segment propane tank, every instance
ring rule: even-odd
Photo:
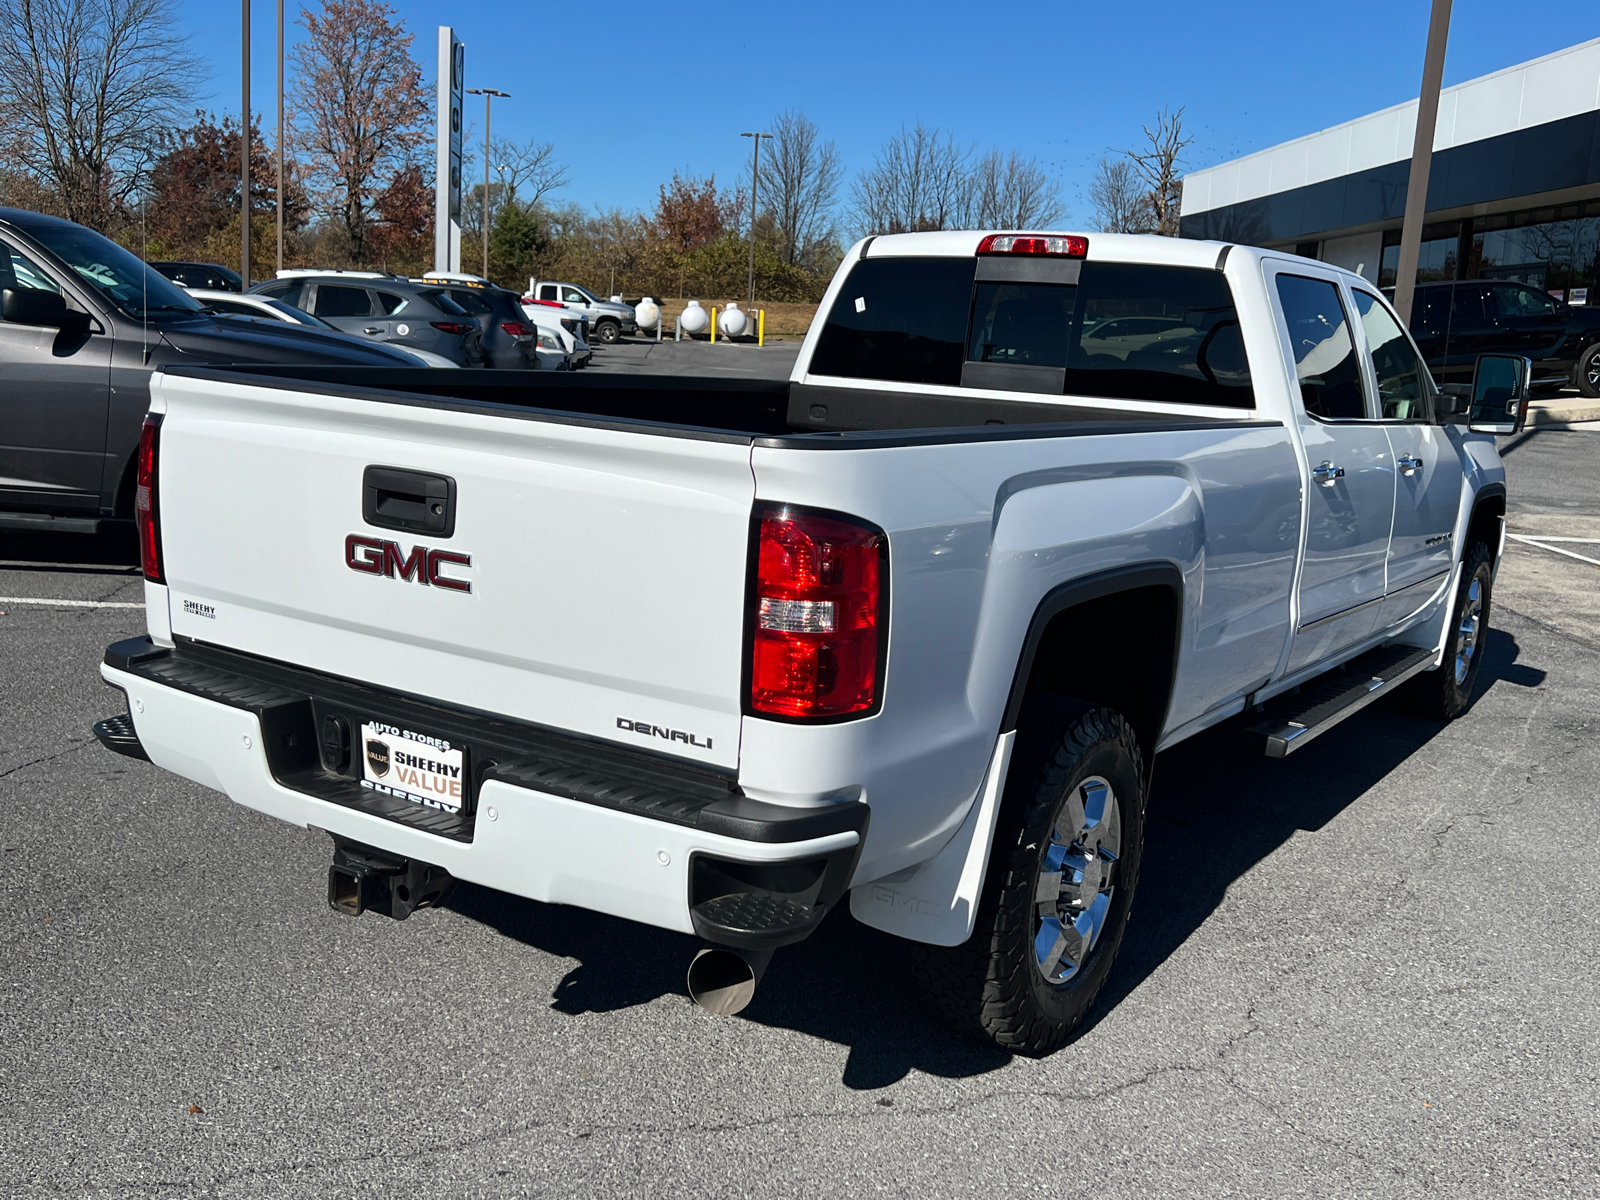
[[[739,309],[736,303],[730,302],[721,315],[719,323],[720,331],[730,338],[739,337],[745,333],[748,322],[748,316]]]
[[[703,332],[709,327],[709,314],[700,304],[697,300],[689,300],[686,307],[679,316],[679,325],[683,332],[691,335]]]
[[[646,295],[635,307],[635,319],[639,328],[646,330],[655,328],[660,318],[660,309],[653,299]]]

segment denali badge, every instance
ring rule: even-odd
[[[390,765],[390,750],[388,745],[383,741],[370,737],[366,742],[366,757],[373,774],[381,777],[388,773]]]
[[[355,571],[405,580],[449,590],[470,593],[473,587],[469,581],[449,577],[442,574],[442,569],[448,565],[471,566],[471,555],[415,545],[407,555],[396,542],[350,534],[345,540],[345,560],[348,567]]]
[[[713,739],[707,737],[702,744],[695,733],[666,728],[643,721],[635,721],[621,717],[617,717],[617,728],[652,737],[657,737],[676,742],[683,742],[698,748],[713,749]]]

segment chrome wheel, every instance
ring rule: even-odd
[[[1058,812],[1040,867],[1035,889],[1036,922],[1034,950],[1035,965],[1049,984],[1066,983],[1084,967],[1104,928],[1114,890],[1115,870],[1121,848],[1121,814],[1116,795],[1107,780],[1097,775],[1085,780],[1070,792]]]
[[[1454,666],[1455,683],[1459,686],[1463,684],[1470,670],[1480,634],[1483,605],[1483,590],[1482,581],[1476,577],[1470,582],[1460,616]]]

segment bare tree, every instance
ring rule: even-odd
[[[903,129],[883,145],[872,167],[859,175],[851,188],[856,222],[862,234],[876,234],[965,228],[970,223],[972,204],[972,182],[966,167],[971,151],[957,146],[952,136],[919,122],[912,130]]]
[[[491,142],[491,164],[505,186],[509,197],[531,205],[539,203],[546,194],[563,187],[569,182],[565,167],[555,160],[553,143],[530,140],[519,142],[509,139],[496,139]]]
[[[973,214],[978,228],[1022,230],[1036,229],[1051,223],[1064,214],[1058,185],[1051,181],[1033,157],[1024,158],[1014,151],[1004,155],[997,149],[992,149],[977,162],[972,170]]]
[[[186,36],[178,33],[174,0],[0,0],[0,122],[14,162],[52,191],[62,212],[74,221],[104,230],[121,204],[140,186],[146,169],[160,151],[162,133],[180,122],[202,73]]]
[[[843,170],[834,141],[821,142],[817,126],[802,112],[787,109],[772,120],[773,139],[764,165],[761,193],[766,199],[766,212],[778,234],[781,256],[791,265],[797,264],[807,248],[833,236],[832,214]]]
[[[1126,151],[1127,158],[1132,163],[1147,191],[1153,223],[1153,232],[1166,236],[1178,236],[1181,201],[1181,185],[1178,168],[1182,152],[1194,139],[1182,137],[1183,106],[1173,113],[1164,107],[1157,115],[1155,127],[1145,126],[1143,130],[1148,144],[1148,149]]]
[[[647,228],[647,221],[639,214],[627,214],[617,207],[596,216],[589,224],[590,236],[597,252],[598,266],[608,272],[608,296],[616,292],[616,276],[619,271],[626,273],[636,264],[645,243]]]
[[[1100,231],[1118,233],[1147,233],[1152,231],[1153,220],[1148,194],[1142,185],[1135,164],[1125,156],[1115,159],[1102,156],[1090,183],[1089,197],[1095,211],[1095,222]]]
[[[413,161],[427,135],[422,123],[430,108],[423,88],[421,67],[411,54],[413,35],[405,31],[396,10],[378,0],[327,0],[320,15],[302,7],[298,23],[306,29],[307,39],[291,53],[298,78],[294,93],[299,142],[310,154],[308,175],[325,190],[329,207],[341,221],[351,257],[358,262],[366,261],[372,198]]]

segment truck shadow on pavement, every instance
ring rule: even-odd
[[[1394,702],[1381,702],[1285,761],[1268,760],[1242,738],[1239,723],[1228,723],[1165,753],[1157,762],[1139,894],[1115,971],[1077,1037],[1085,1036],[1192,935],[1221,903],[1230,884],[1299,832],[1317,832],[1440,731],[1440,724],[1411,716]],[[850,1048],[841,1083],[864,1091],[892,1085],[913,1070],[941,1077],[971,1077],[1008,1065],[1009,1052],[949,1032],[929,1015],[916,991],[910,945],[837,914],[809,940],[777,952],[752,1004],[736,1019],[801,1032]],[[462,883],[447,906],[533,948],[581,962],[557,986],[551,1008],[569,1014],[616,1011],[675,994],[688,1004],[683,977],[699,940],[574,908],[549,906]],[[1517,663],[1518,647],[1509,633],[1490,631],[1478,693],[1503,683],[1532,688],[1544,680],[1544,672]]]

